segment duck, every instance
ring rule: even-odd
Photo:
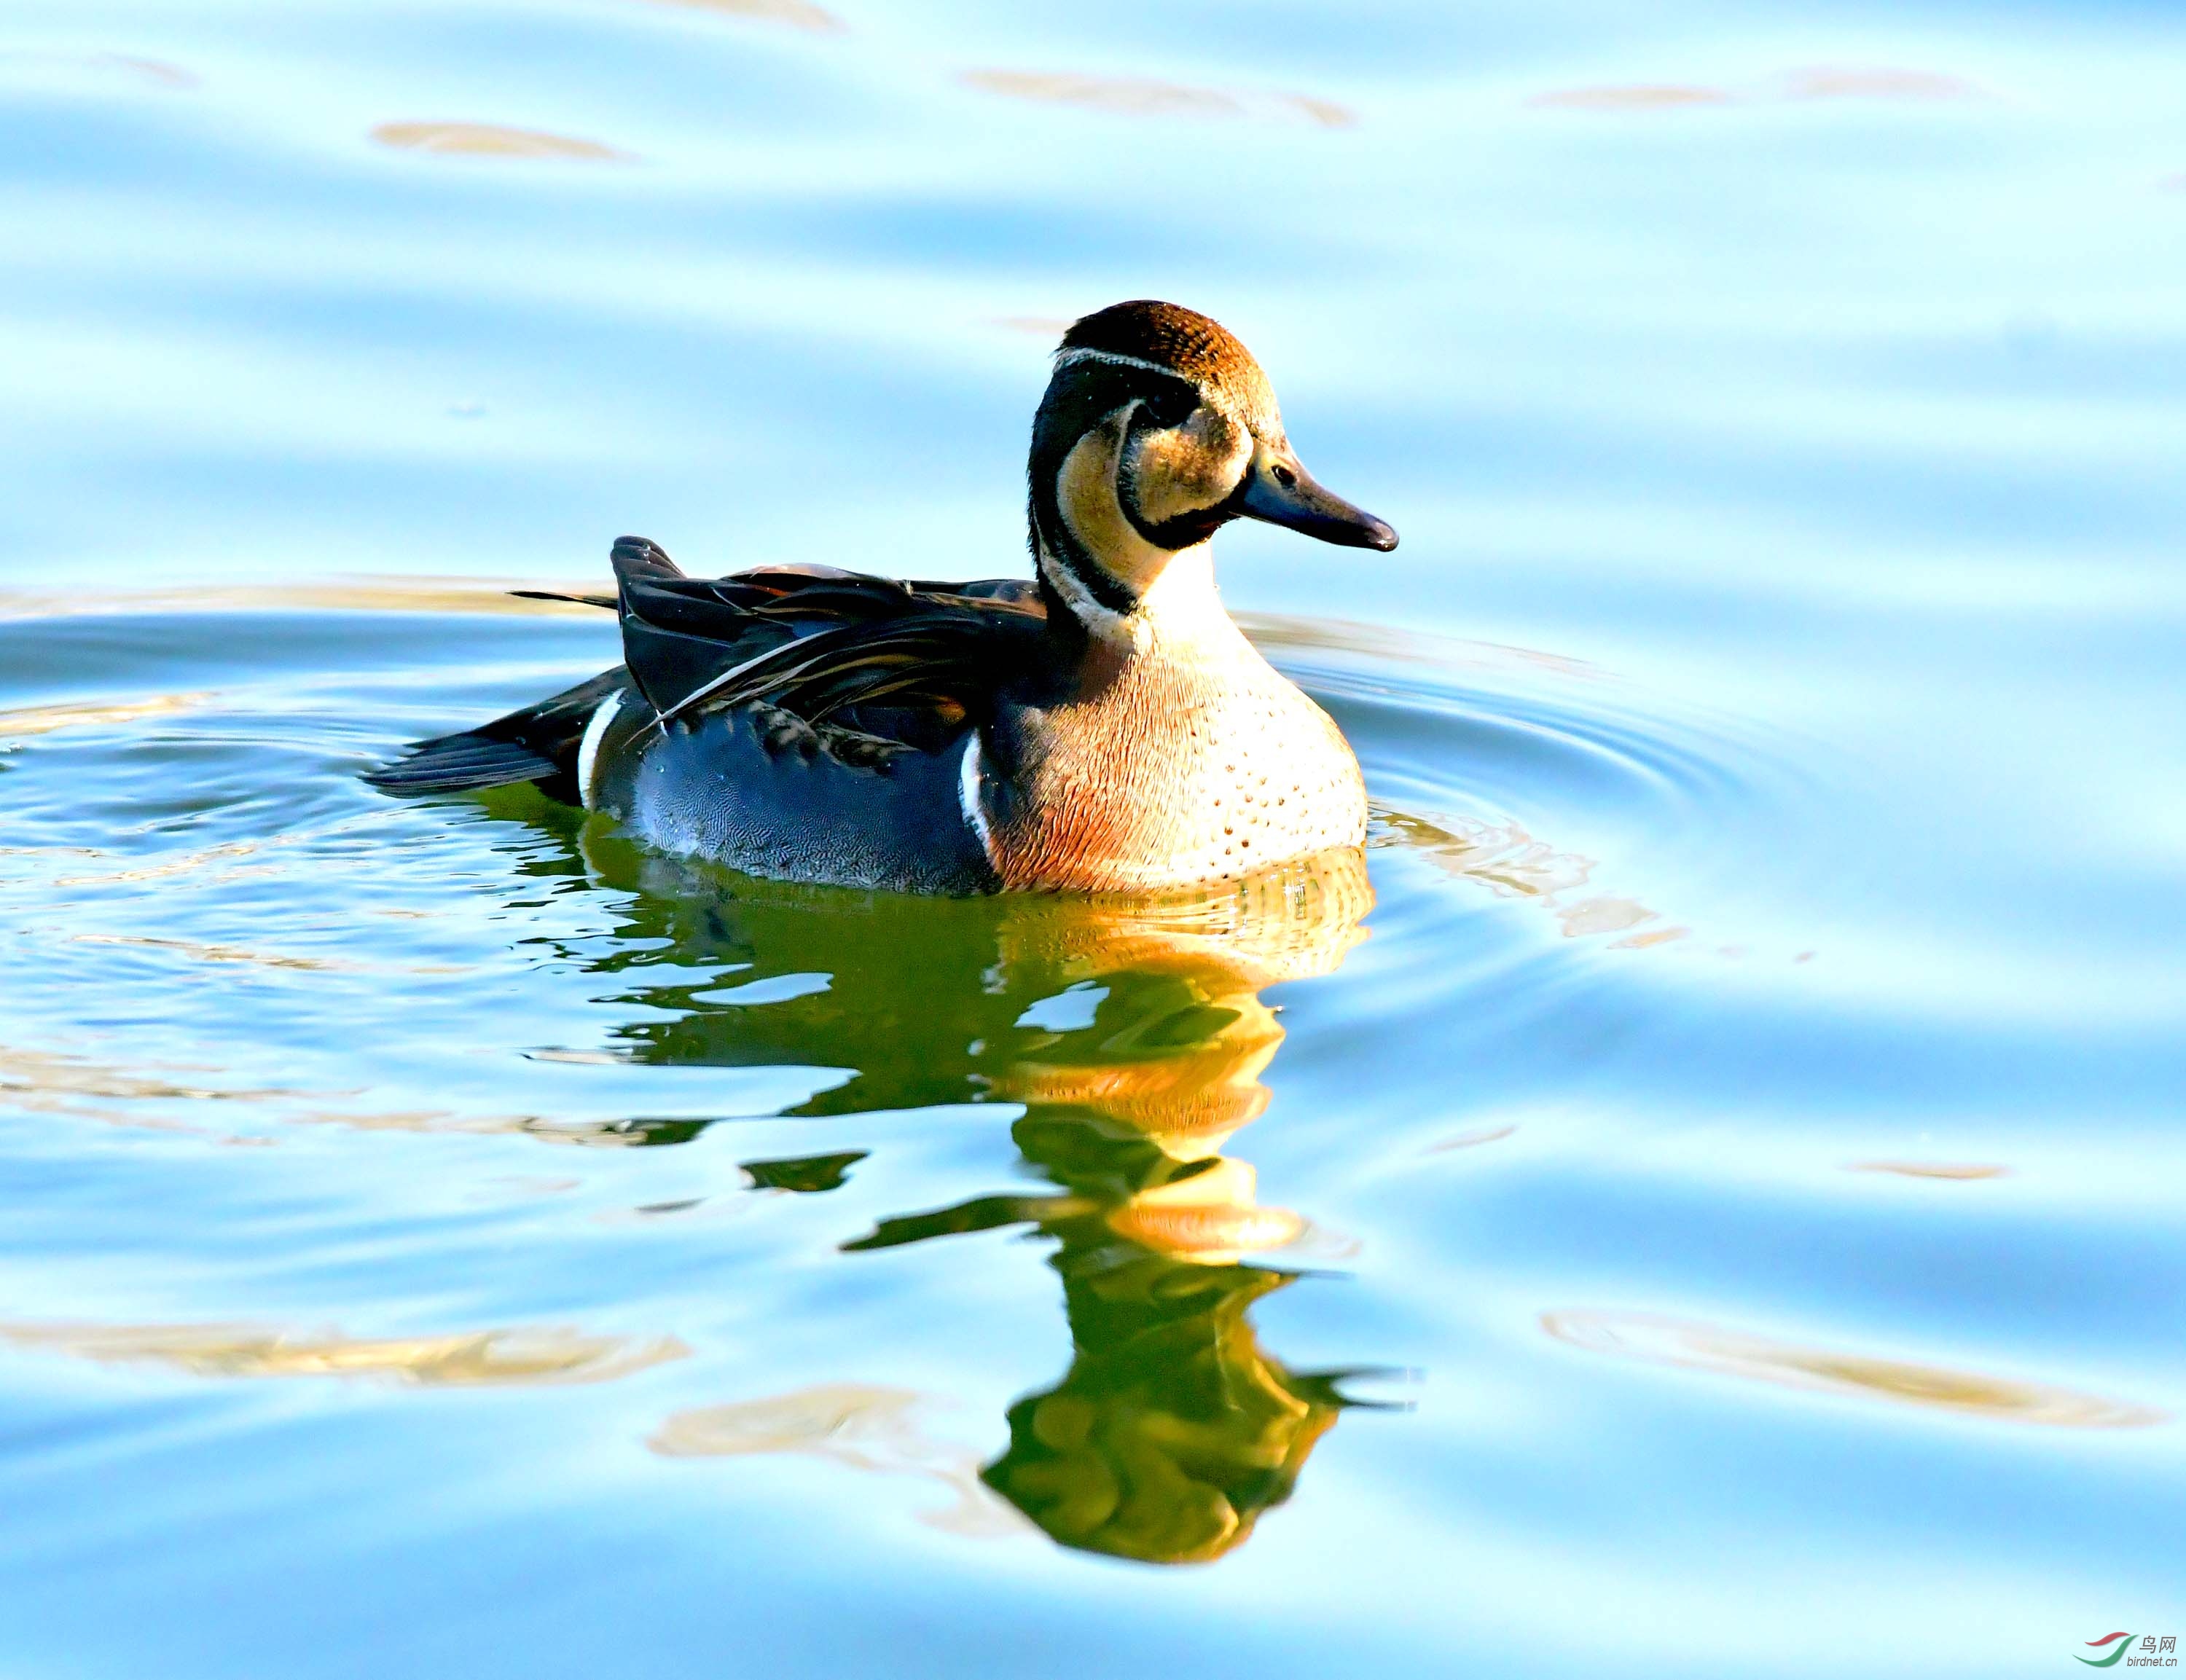
[[[1297,458],[1267,376],[1241,340],[1212,318],[1171,302],[1135,299],[1081,317],[1063,333],[1033,425],[1027,472],[1032,576],[956,583],[891,579],[814,563],[776,563],[709,580],[687,576],[651,540],[625,536],[612,546],[614,596],[520,591],[616,612],[624,664],[583,684],[479,727],[420,742],[365,778],[390,794],[444,794],[523,782],[611,819],[646,845],[761,876],[870,889],[957,895],[1019,891],[1150,893],[1236,880],[1365,842],[1368,805],[1357,759],[1333,720],[1254,648],[1221,603],[1211,541],[1233,519],[1259,519],[1339,546],[1393,551],[1394,529],[1320,485]]]

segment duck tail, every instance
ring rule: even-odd
[[[402,757],[363,774],[366,782],[390,794],[406,795],[465,792],[525,781],[535,782],[551,797],[578,804],[575,771],[585,728],[602,703],[628,684],[627,669],[618,667],[551,698],[472,730],[412,743]]]
[[[610,557],[619,585],[630,578],[681,580],[686,576],[663,549],[648,539],[626,535],[618,539],[611,548]],[[507,591],[512,597],[582,605],[616,612],[621,605],[619,595],[526,588]]]
[[[576,774],[586,727],[606,699],[631,685],[628,666],[620,666],[539,703],[471,730],[412,743],[403,756],[362,774],[367,783],[394,795],[468,792],[530,781],[550,796],[570,804],[580,803]],[[539,590],[513,590],[513,596],[618,609],[632,580],[681,580],[684,575],[664,550],[643,537],[623,536],[613,545],[610,558],[618,579],[618,596]]]

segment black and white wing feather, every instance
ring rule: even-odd
[[[1013,579],[956,584],[890,580],[810,564],[763,568],[713,580],[687,578],[654,543],[626,536],[613,547],[617,596],[530,595],[615,608],[621,624],[625,664],[539,704],[469,731],[416,743],[405,757],[366,776],[373,785],[395,792],[446,792],[534,780],[560,798],[575,798],[576,763],[587,721],[608,697],[634,689],[659,723],[750,706],[789,719],[808,742],[852,763],[878,764],[901,750],[939,751],[990,714],[996,693],[1033,667],[1046,630],[1046,613],[1034,585]]]

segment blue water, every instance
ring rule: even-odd
[[[2183,1635],[2186,1193],[2186,23],[2161,6],[900,8],[861,3],[15,3],[0,23],[0,1674],[28,1676],[738,1673],[1793,1675],[2059,1674],[2106,1632]],[[793,558],[933,577],[1022,572],[1022,447],[1060,322],[1133,295],[1169,296],[1224,319],[1269,367],[1305,462],[1404,535],[1387,559],[1236,529],[1218,543],[1226,599],[1352,736],[1376,806],[1370,880],[1292,882],[1281,914],[922,904],[770,887],[670,862],[530,795],[396,803],[355,780],[397,743],[530,701],[614,659],[612,623],[502,591],[597,581],[625,529],[706,572]]]

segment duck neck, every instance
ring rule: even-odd
[[[1081,580],[1077,568],[1060,560],[1044,543],[1037,550],[1037,566],[1052,624],[1074,641],[1083,640],[1082,657],[1103,665],[1151,658],[1190,659],[1245,641],[1223,606],[1215,581],[1210,542],[1202,542],[1174,554],[1159,574],[1121,610],[1096,598]]]

